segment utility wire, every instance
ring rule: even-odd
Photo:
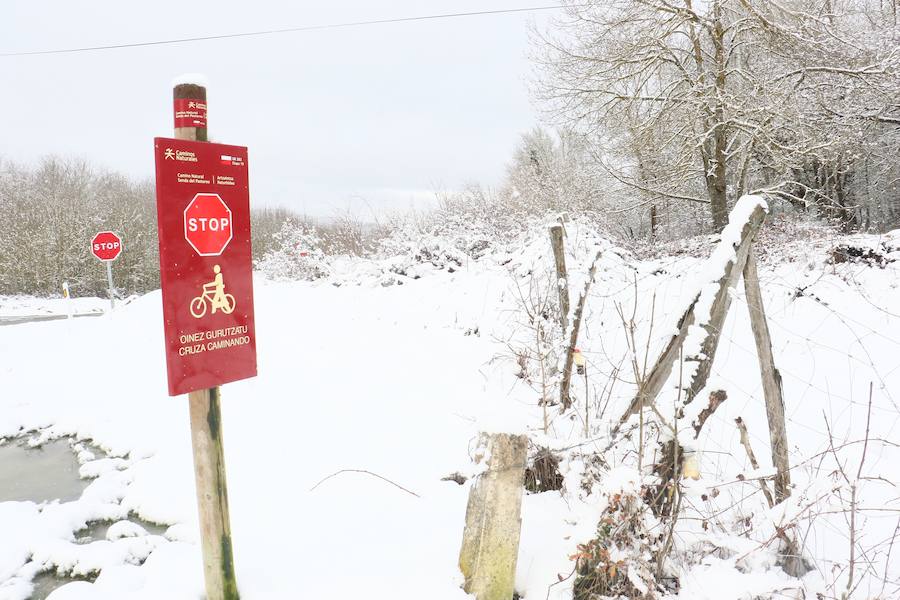
[[[565,7],[562,5],[545,6],[451,13],[361,21],[315,25],[237,33],[153,41],[86,47],[0,53],[0,58],[57,54],[61,54],[156,46],[225,39],[251,37],[290,33],[294,33],[374,25],[455,18],[555,10]]]

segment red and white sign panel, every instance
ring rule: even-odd
[[[253,303],[247,149],[243,147],[156,137],[155,146],[158,222],[163,309],[169,394],[177,395],[255,376],[257,372]],[[226,164],[222,159],[223,154],[235,158]]]
[[[91,252],[95,257],[104,262],[113,261],[118,257],[122,250],[122,241],[120,237],[114,233],[109,231],[104,231],[96,234],[91,242]]]
[[[207,106],[206,101],[194,99],[176,98],[174,101],[174,127],[179,128],[186,127],[207,128]]]

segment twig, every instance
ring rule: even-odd
[[[420,495],[376,473],[361,469],[342,469],[327,476],[314,485],[309,491],[313,491],[323,483],[328,480],[338,475],[349,472],[356,473],[361,473],[370,475],[382,480],[420,499]]]
[[[754,470],[759,470],[759,464],[756,458],[749,441],[748,431],[741,417],[736,417],[735,422],[740,432],[740,441],[745,449],[751,464]],[[769,508],[774,507],[774,500],[766,484],[764,479],[760,478],[759,483],[761,489],[767,501]]]
[[[710,393],[708,406],[702,410],[697,419],[692,425],[695,431],[695,440],[699,437],[702,428],[707,420],[727,398],[727,393],[723,390],[715,390]]]
[[[881,589],[881,595],[884,595],[884,590],[887,584],[888,578],[888,571],[890,563],[890,559],[895,540],[900,532],[900,519],[898,519],[897,525],[892,536],[885,561],[885,565],[882,588]]]
[[[870,380],[867,418],[866,427],[865,441],[857,473],[856,479],[852,482],[851,487],[850,524],[850,551],[848,579],[846,589],[844,594],[844,598],[849,598],[855,589],[853,585],[855,573],[856,553],[856,540],[857,536],[856,525],[857,503],[857,488],[866,457],[870,427],[873,384]],[[844,476],[846,480],[846,474]]]

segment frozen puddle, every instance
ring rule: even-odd
[[[97,493],[83,495],[90,484],[100,479],[116,481],[117,474],[131,463],[126,459],[109,457],[101,450],[86,443],[64,438],[42,442],[39,434],[29,442],[26,437],[7,439],[0,447],[0,532],[9,525],[20,530],[9,552],[27,552],[27,560],[5,585],[0,585],[0,599],[13,592],[13,598],[24,598],[30,588],[29,600],[45,600],[58,588],[75,581],[94,581],[111,556],[121,555],[128,562],[140,565],[159,544],[167,542],[164,537],[167,527],[146,522],[127,512],[114,499],[97,501]],[[24,537],[31,531],[53,531],[57,539],[49,539],[40,548],[34,549]],[[91,520],[82,529],[72,532],[59,524],[85,519],[85,513],[104,520]]]
[[[0,446],[0,502],[9,501],[32,501],[37,503],[59,499],[60,503],[78,499],[91,480],[79,478],[79,464],[68,440],[64,438],[47,442],[37,447],[30,447],[21,440],[8,442]]]
[[[76,532],[76,542],[80,544],[88,543],[99,540],[104,540],[108,538],[107,533],[113,521],[97,521],[89,524],[87,528]],[[169,526],[147,522],[130,513],[127,520],[140,526],[145,530],[148,535],[154,535],[163,536],[166,532]]]
[[[34,587],[29,600],[45,600],[55,590],[69,583],[76,581],[94,581],[97,575],[72,577],[60,574],[55,570],[41,572],[31,580]],[[113,523],[112,521],[101,521],[92,523],[86,528],[76,532],[76,544],[88,544],[94,541],[107,539],[107,533]],[[167,526],[150,523],[142,520],[133,515],[129,515],[129,521],[137,524],[144,528],[148,535],[163,535],[167,529]]]
[[[59,576],[54,572],[43,572],[34,577],[32,582],[34,586],[32,593],[28,600],[44,600],[56,589],[74,581],[92,581],[91,579],[85,578],[72,578],[63,576]]]

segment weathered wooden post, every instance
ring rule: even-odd
[[[739,239],[735,240],[722,240],[715,252],[725,251],[733,255],[722,268],[722,274],[716,283],[715,291],[710,298],[709,313],[704,322],[696,323],[695,309],[704,291],[699,292],[679,320],[676,333],[672,335],[667,345],[647,376],[644,387],[637,394],[613,431],[615,435],[619,428],[631,415],[639,413],[640,409],[653,403],[669,378],[688,333],[696,324],[705,331],[699,354],[684,359],[696,363],[693,375],[685,388],[686,396],[683,403],[688,405],[705,385],[714,359],[721,331],[731,300],[730,292],[737,284],[746,264],[752,243],[765,218],[767,207],[761,200],[745,197],[747,203],[757,202],[748,216],[741,215]],[[714,257],[709,260],[718,260],[722,257]]]
[[[790,473],[781,376],[775,365],[770,336],[765,313],[758,275],[755,254],[751,248],[743,273],[746,296],[750,319],[758,356],[770,436],[770,444],[773,461],[777,471],[775,479],[775,500],[778,504],[790,496]]]
[[[189,412],[205,581],[208,600],[239,600],[234,566],[224,456],[223,437],[219,386],[189,392]],[[206,116],[206,87],[197,83],[181,83],[174,86],[175,139],[208,142]]]
[[[557,277],[557,283],[559,298],[559,317],[561,328],[564,334],[568,326],[568,316],[570,308],[570,303],[564,245],[564,228],[562,224],[554,224],[549,229]]]
[[[470,491],[466,514],[465,526],[459,560],[459,566],[465,578],[464,590],[479,600],[511,600],[513,596],[516,567],[521,530],[521,506],[524,489],[524,476],[527,451],[527,439],[526,435],[493,434],[482,436],[482,443],[487,445],[487,469],[475,481]]]

